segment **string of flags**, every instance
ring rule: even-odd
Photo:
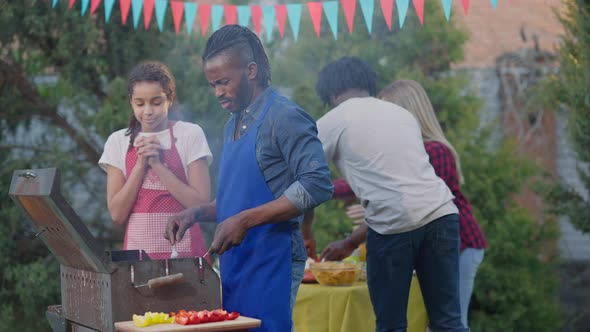
[[[340,8],[342,8],[346,21],[349,33],[353,33],[355,13],[358,1],[369,35],[372,33],[372,24],[375,7],[375,2],[379,1],[382,14],[389,30],[392,30],[392,21],[394,2],[397,9],[399,28],[403,27],[410,4],[410,0],[331,0],[319,2],[314,1],[305,3],[278,4],[256,5],[207,4],[176,0],[118,0],[121,14],[121,23],[126,26],[130,10],[134,28],[137,30],[142,13],[145,30],[149,28],[154,12],[157,24],[160,31],[164,30],[166,11],[170,8],[172,15],[175,32],[179,35],[183,17],[189,35],[191,35],[197,14],[201,33],[205,37],[210,24],[213,31],[219,30],[224,20],[225,24],[239,24],[247,27],[251,20],[256,33],[260,36],[263,25],[267,41],[271,41],[275,22],[279,31],[280,37],[284,38],[287,20],[296,41],[298,37],[303,9],[307,8],[318,39],[320,34],[323,13],[335,39],[338,39],[338,17]],[[90,15],[95,14],[102,2],[104,8],[105,22],[109,22],[115,0],[81,0],[81,16],[85,15],[90,8]],[[421,25],[424,24],[424,0],[411,0]],[[446,21],[450,20],[452,0],[441,0]],[[460,0],[465,16],[468,12],[470,0]],[[73,8],[77,0],[67,0],[69,9]],[[498,0],[489,0],[495,10],[498,4]],[[55,8],[59,0],[52,0],[52,8]]]

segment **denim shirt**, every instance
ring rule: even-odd
[[[330,176],[330,172],[321,143],[318,138],[315,120],[297,105],[277,92],[272,87],[268,87],[251,105],[242,112],[242,121],[239,129],[241,137],[250,130],[260,116],[267,101],[273,92],[277,94],[260,126],[256,140],[256,159],[266,182],[276,199],[283,194],[302,214],[288,221],[293,224],[292,241],[293,260],[306,260],[306,253],[299,226],[305,212],[332,198],[333,186]],[[234,141],[234,129],[225,131],[224,142]],[[231,114],[237,122],[239,114]],[[226,126],[236,122],[229,120]]]

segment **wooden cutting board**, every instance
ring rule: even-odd
[[[121,332],[198,332],[235,331],[237,331],[260,327],[261,321],[257,319],[241,316],[234,320],[228,320],[219,322],[205,323],[192,325],[168,324],[158,324],[145,327],[136,327],[132,321],[118,322],[115,323],[115,330]]]

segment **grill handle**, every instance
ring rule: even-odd
[[[146,286],[152,289],[166,286],[170,286],[185,282],[185,279],[183,273],[178,273],[176,274],[160,277],[155,278],[148,280],[147,284],[134,286],[137,288],[140,287],[144,287]]]

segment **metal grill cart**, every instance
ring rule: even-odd
[[[129,321],[133,314],[142,314],[147,311],[158,312],[168,312],[183,308],[197,310],[221,308],[221,289],[219,276],[202,257],[161,260],[150,260],[145,252],[136,250],[122,251],[103,251],[102,246],[81,221],[75,212],[60,193],[60,178],[57,168],[22,170],[14,171],[9,191],[10,196],[30,219],[37,229],[38,235],[60,263],[61,291],[61,305],[50,305],[46,314],[52,328],[56,332],[91,330],[110,332],[115,330],[115,322]]]

